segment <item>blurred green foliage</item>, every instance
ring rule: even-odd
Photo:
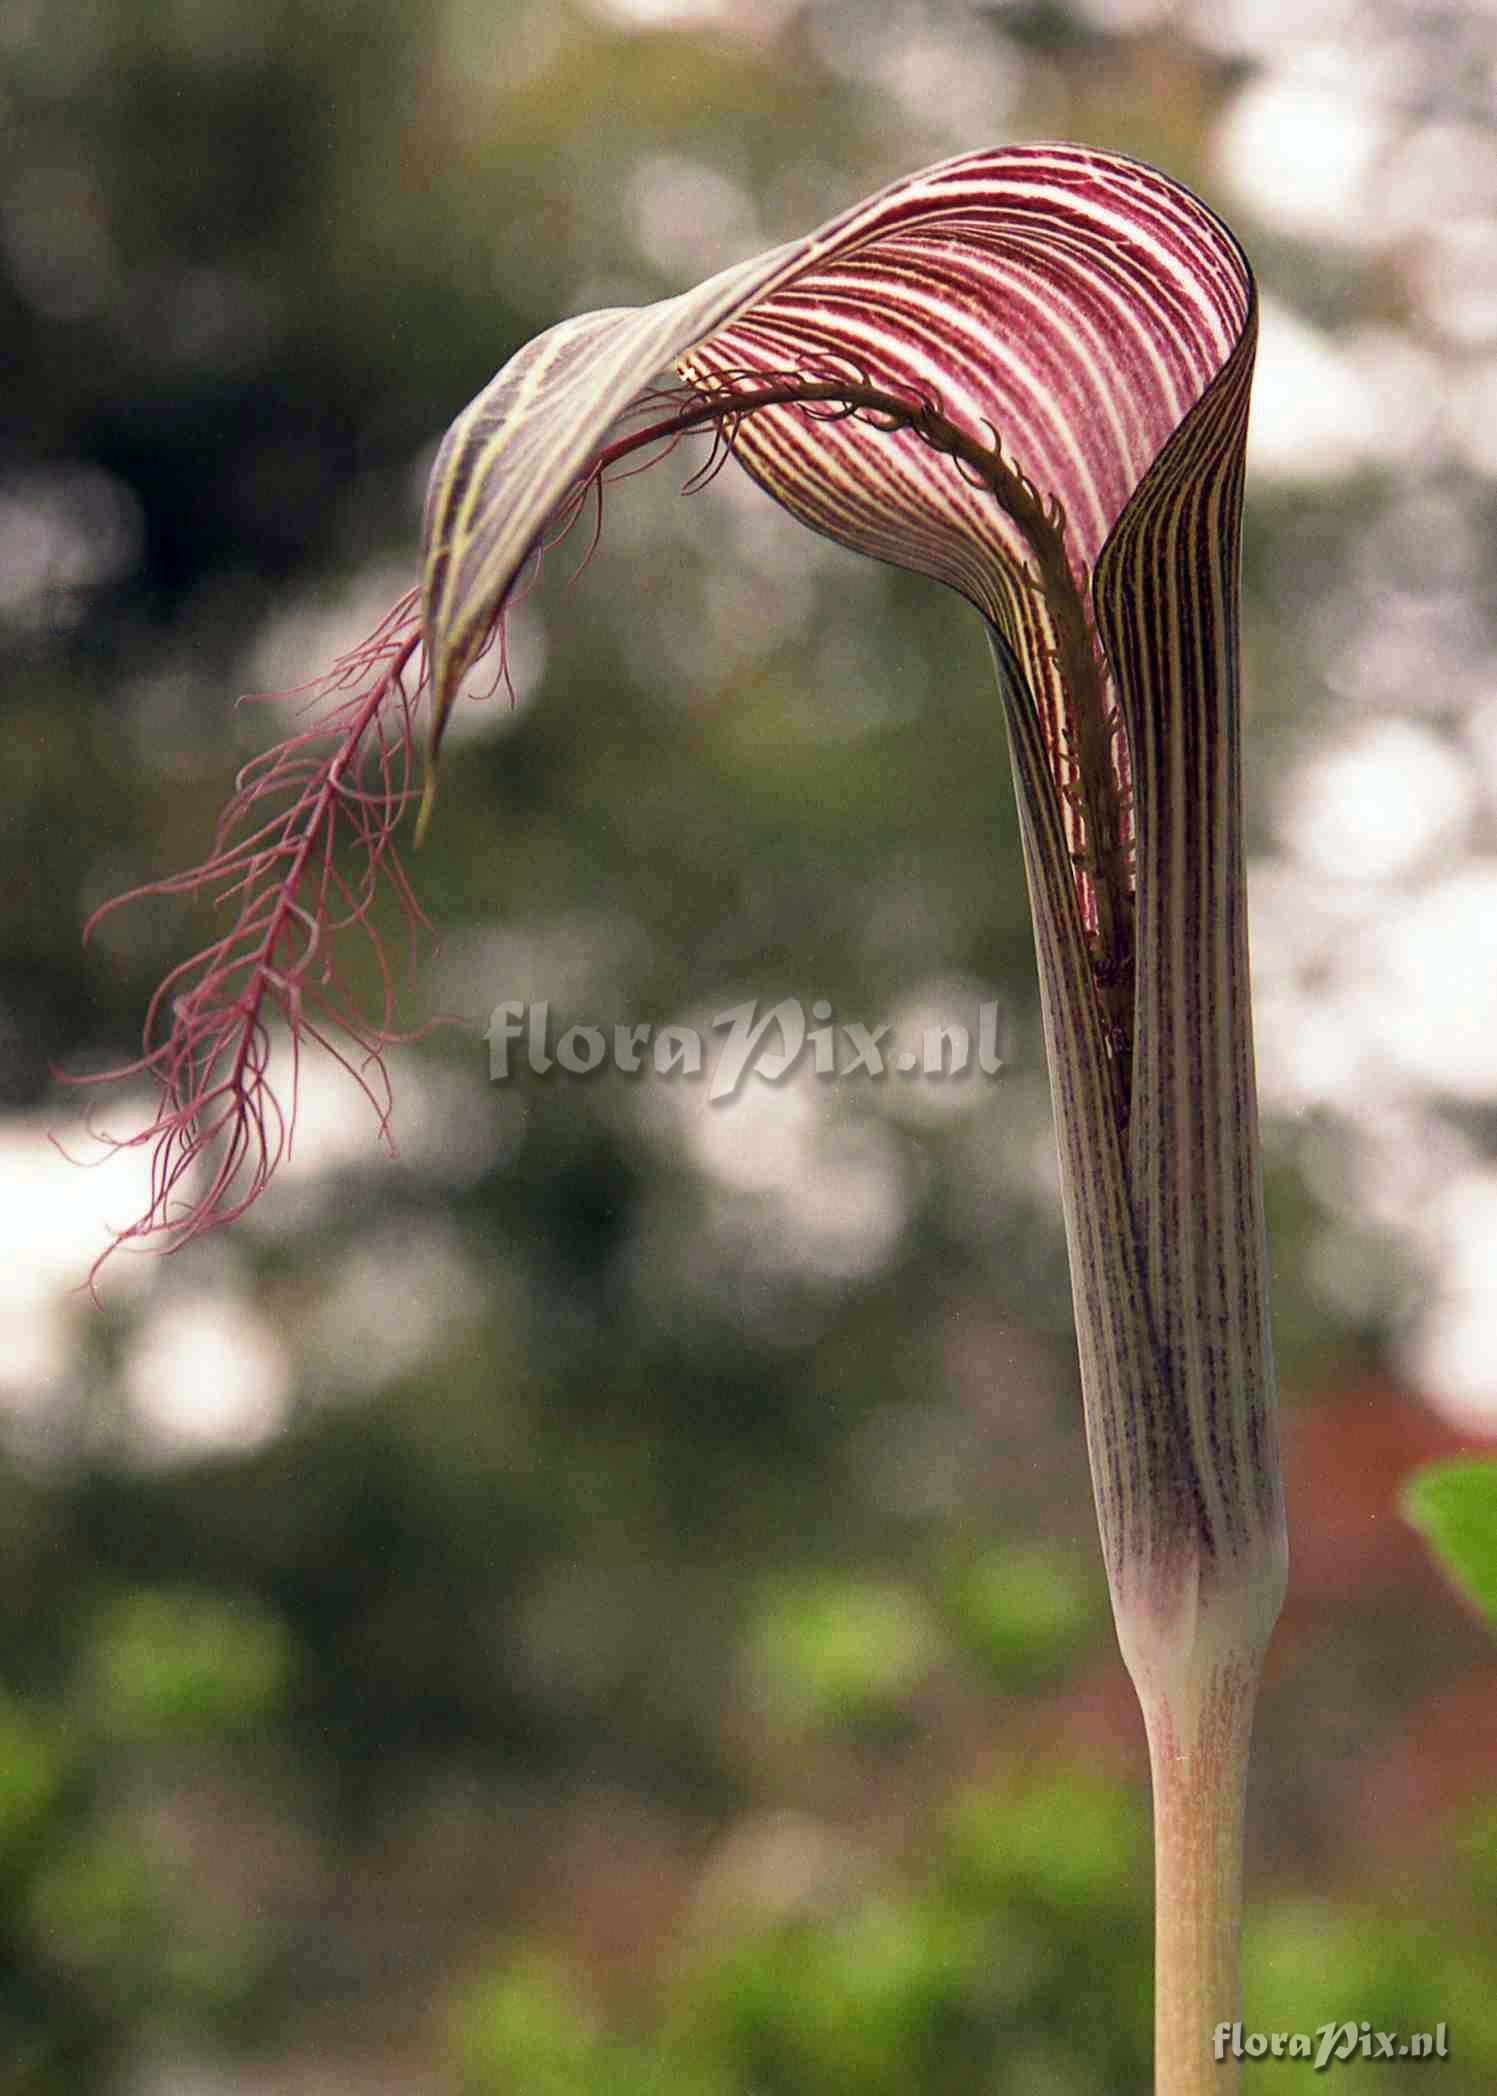
[[[256,1731],[279,1718],[290,1661],[285,1632],[264,1610],[209,1594],[174,1594],[138,1590],[112,1601],[97,1641],[95,1692],[98,1725],[112,1738],[138,1745],[188,1743]]]
[[[451,2038],[462,2088],[478,2096],[506,2096],[536,2087],[563,2096],[682,2089],[718,2096],[900,2096],[912,2087],[959,2086],[1003,2096],[1039,2090],[1058,2096],[1143,2085],[1148,2075],[1150,2012],[1147,1906],[1120,1891],[1144,1862],[1146,1837],[1138,1802],[1077,1778],[1050,1782],[1010,1799],[974,1798],[955,1809],[938,1842],[930,1882],[898,1892],[871,1888],[853,1904],[832,1904],[768,1930],[728,1932],[671,1983],[657,2007],[658,2035],[634,2039],[602,2027],[559,1965],[524,1955],[471,1982],[455,2012]],[[1119,1956],[1119,1933],[1133,1953]]]
[[[865,1578],[803,1576],[773,1583],[764,1596],[751,1632],[754,1662],[769,1686],[806,1715],[828,1723],[871,1728],[904,1717],[919,1679],[930,1663],[933,1642],[928,1628],[902,1587],[877,1587]]]
[[[1100,1635],[1107,1619],[1105,1601],[1088,1566],[1085,1572],[1054,1551],[991,1547],[950,1569],[945,1584],[949,1613],[966,1646],[986,1664],[997,1687],[1032,1687],[1067,1673]]]
[[[265,1625],[239,1623],[226,1602],[141,1593],[117,1599],[92,1634],[80,1642],[56,1693],[0,1710],[0,1938],[6,1952],[0,1998],[1,2088],[59,2093],[93,2085],[115,2056],[124,2030],[179,2028],[237,2038],[261,1990],[265,1964],[251,1921],[182,1879],[149,1829],[150,1798],[168,1772],[122,1759],[121,1748],[205,1752],[274,1721],[281,1645]]]
[[[1316,2073],[1314,2063],[1285,2059],[1274,2063],[1275,2076],[1291,2089],[1323,2086],[1328,2072],[1350,2091],[1412,2090],[1437,2075],[1464,2089],[1480,2089],[1497,2073],[1497,2013],[1490,1982],[1494,1945],[1490,1928],[1454,1944],[1428,1915],[1399,1913],[1395,1901],[1373,1910],[1335,1911],[1325,1899],[1285,1903],[1246,1935],[1246,1982],[1251,1997],[1275,2002],[1273,2028],[1317,2034],[1327,2022],[1367,2024],[1401,2042],[1444,2023],[1450,2059],[1441,2065],[1354,2055]]]

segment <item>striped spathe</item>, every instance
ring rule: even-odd
[[[433,756],[461,679],[502,618],[529,561],[631,444],[716,415],[731,455],[794,517],[844,546],[935,578],[969,599],[988,624],[1006,710],[1035,925],[1094,1480],[1114,1597],[1173,1608],[1179,1578],[1202,1582],[1282,1545],[1247,966],[1238,720],[1237,599],[1243,456],[1256,323],[1254,280],[1239,246],[1213,214],[1178,184],[1136,162],[1070,145],[1028,145],[967,154],[894,184],[820,228],[663,303],[566,320],[520,350],[452,426],[434,465],[427,505],[423,625],[431,673]],[[677,424],[639,422],[674,366]]]

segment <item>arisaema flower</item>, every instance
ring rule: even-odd
[[[333,716],[244,777],[215,859],[177,886],[228,873],[242,906],[231,934],[172,983],[173,1021],[143,1060],[163,1084],[155,1204],[141,1227],[192,1233],[257,1193],[280,1151],[281,1121],[267,1101],[265,1010],[280,1004],[297,1036],[332,1018],[373,1054],[385,1030],[346,1006],[331,959],[338,929],[359,928],[382,873],[404,888],[391,833],[408,796],[409,710],[424,690],[430,699],[426,826],[443,731],[459,688],[543,554],[614,474],[707,431],[710,467],[737,462],[795,518],[846,546],[947,583],[985,620],[1009,733],[1034,919],[1094,1488],[1119,1636],[1145,1710],[1156,1786],[1160,2090],[1224,2089],[1209,2033],[1234,2015],[1243,1768],[1259,1665],[1282,1595],[1284,1552],[1250,1015],[1239,751],[1238,569],[1244,447],[1256,327],[1252,273],[1232,236],[1197,199],[1147,167],[1081,148],[1028,146],[966,155],[898,183],[819,229],[659,304],[566,320],[522,349],[454,423],[432,469],[419,630],[412,600],[329,681],[347,690]],[[177,1190],[206,1147],[215,1155],[207,1194],[178,1218]],[[357,874],[339,870],[340,831],[365,852]]]

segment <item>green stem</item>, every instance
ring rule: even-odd
[[[1250,1738],[1264,1649],[1283,1594],[1283,1554],[1269,1547],[1256,1565],[1238,1564],[1210,1594],[1189,1583],[1188,1600],[1165,1615],[1139,1608],[1119,1614],[1120,1641],[1140,1697],[1149,1745],[1153,1792],[1156,1922],[1154,2096],[1233,2096],[1240,2080],[1228,2037],[1223,2060],[1216,2059],[1215,2034],[1241,2019],[1240,1951],[1246,1786]]]
[[[1212,2037],[1218,2027],[1241,2019],[1240,1956],[1244,1818],[1248,1749],[1257,1679],[1222,1684],[1210,1731],[1189,1744],[1181,1740],[1167,1710],[1157,1710],[1148,1725],[1153,1791],[1156,1921],[1155,2020],[1155,2096],[1226,2096],[1239,2085],[1232,2056],[1217,2064]]]

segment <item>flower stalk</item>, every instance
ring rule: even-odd
[[[896,184],[817,231],[654,306],[579,316],[524,346],[456,420],[439,450],[427,495],[419,657],[408,629],[339,669],[376,675],[342,717],[342,743],[316,779],[293,766],[282,826],[256,822],[259,777],[245,783],[214,864],[234,874],[242,921],[216,963],[189,980],[188,1054],[149,1039],[143,1065],[163,1081],[166,1170],[143,1228],[185,1227],[170,1202],[197,1144],[231,1145],[185,1234],[233,1208],[243,1060],[210,1085],[202,1072],[238,1026],[256,1042],[267,995],[300,1026],[320,947],[337,810],[365,822],[370,871],[390,872],[392,823],[414,790],[383,744],[373,794],[349,789],[394,689],[409,724],[405,668],[431,708],[418,840],[432,821],[438,752],[457,693],[547,552],[614,477],[705,431],[713,449],[697,481],[736,461],[793,517],[845,546],[940,580],[974,605],[988,630],[1007,722],[1033,916],[1094,1493],[1119,1642],[1141,1700],[1153,1771],[1157,1869],[1156,2090],[1164,2096],[1230,2091],[1236,2068],[1213,2061],[1211,2030],[1236,2018],[1245,1767],[1258,1674],[1282,1596],[1285,1558],[1250,1015],[1241,799],[1237,607],[1243,456],[1256,327],[1253,275],[1230,233],[1194,197],[1148,168],[1073,146],[1029,146],[964,156]],[[354,1040],[375,1055],[382,1029],[355,1018]],[[367,923],[367,884],[339,921]]]

